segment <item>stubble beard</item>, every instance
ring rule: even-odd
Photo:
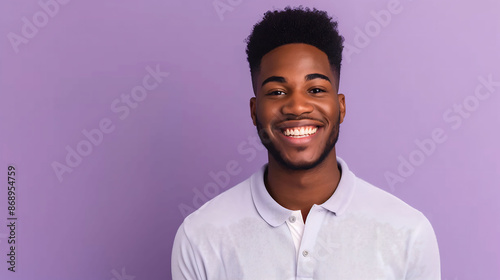
[[[326,144],[320,156],[316,161],[309,163],[299,164],[295,164],[285,159],[281,152],[277,149],[273,142],[270,139],[268,134],[258,119],[256,117],[256,122],[257,132],[262,143],[266,148],[271,155],[283,168],[291,170],[307,170],[315,168],[325,160],[336,145],[339,136],[340,112],[337,122],[333,127],[331,131]]]

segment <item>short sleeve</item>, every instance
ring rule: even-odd
[[[196,259],[197,259],[195,252],[187,235],[185,231],[184,222],[179,228],[177,232],[174,240],[171,259],[172,280],[206,280],[206,278],[201,276],[197,263]]]
[[[409,262],[405,280],[441,280],[440,258],[437,240],[435,233],[431,224],[427,218],[422,213],[422,219],[415,232],[409,251]]]

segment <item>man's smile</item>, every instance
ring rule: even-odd
[[[286,121],[282,122],[277,125],[277,129],[280,133],[283,139],[287,140],[288,143],[293,144],[303,144],[307,143],[316,135],[318,131],[323,125],[321,122],[313,120],[307,119],[301,120],[294,120]]]
[[[301,138],[309,136],[315,134],[317,131],[318,127],[314,126],[305,126],[301,127],[295,127],[282,129],[282,133],[286,136],[294,138]]]

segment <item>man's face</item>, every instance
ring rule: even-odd
[[[256,74],[253,81],[256,97],[251,98],[250,103],[252,120],[258,131],[259,136],[262,142],[274,159],[284,167],[293,170],[303,170],[312,168],[318,165],[329,156],[337,141],[339,129],[345,115],[345,103],[343,94],[338,94],[338,81],[330,66],[327,55],[316,47],[306,44],[294,43],[281,46],[264,55],[261,61],[260,70]]]

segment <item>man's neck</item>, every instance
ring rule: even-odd
[[[341,172],[337,164],[335,150],[332,150],[328,157],[320,164],[314,168],[309,170],[291,170],[286,168],[277,162],[270,155],[265,177],[265,184],[268,191],[275,201],[285,208],[292,210],[301,210],[304,221],[305,223],[307,215],[313,204],[321,204],[329,199],[336,189],[341,177]]]

